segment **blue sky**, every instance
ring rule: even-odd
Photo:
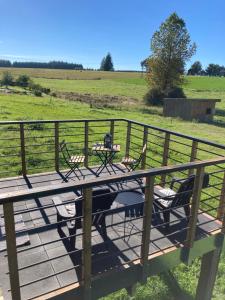
[[[81,63],[86,67],[98,68],[102,57],[109,51],[112,55],[115,69],[140,69],[140,61],[150,54],[150,40],[153,33],[168,16],[174,11],[184,19],[193,41],[197,43],[197,52],[190,63],[199,59],[205,66],[209,63],[225,64],[225,0],[219,0],[130,0],[63,0],[0,0],[0,58],[7,58],[11,60],[29,61],[33,60],[38,61],[59,60]]]

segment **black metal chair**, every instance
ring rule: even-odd
[[[147,144],[144,144],[143,149],[142,147],[142,151],[138,159],[133,159],[132,157],[128,156],[127,156],[123,158],[122,159],[121,163],[126,167],[129,172],[132,171],[134,171],[139,165],[142,161],[145,153],[146,152]]]
[[[92,225],[96,227],[100,232],[104,240],[108,239],[107,238],[106,223],[105,219],[108,211],[110,209],[113,202],[117,195],[114,191],[112,194],[109,188],[100,188],[93,190],[92,197]],[[75,247],[76,239],[76,230],[82,228],[82,216],[83,196],[78,197],[73,204],[73,209],[69,209],[68,206],[64,205],[60,198],[57,196],[53,197],[53,201],[56,207],[57,211],[57,223],[63,220],[67,220],[67,226],[69,231],[71,247]],[[61,229],[62,223],[58,223],[58,229]]]
[[[63,140],[64,141],[60,142],[59,147],[63,157],[64,161],[69,168],[69,170],[64,176],[64,177],[63,181],[67,181],[67,180],[72,173],[74,173],[77,178],[78,179],[80,180],[79,176],[78,176],[76,171],[78,171],[83,178],[84,178],[84,176],[80,168],[80,165],[84,163],[85,157],[86,156],[80,155],[71,155],[67,147],[67,145],[65,141]]]
[[[192,196],[194,187],[195,175],[191,175],[186,179],[181,179],[173,178],[170,185],[170,188],[156,188],[155,191],[156,196],[154,201],[155,211],[162,212],[166,229],[168,229],[170,224],[170,213],[178,207],[183,207],[188,222],[189,221],[190,213],[190,200]],[[209,174],[205,173],[204,175],[202,188],[206,188],[209,183]],[[173,190],[175,182],[179,184],[179,188],[175,191]]]

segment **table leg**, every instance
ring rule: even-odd
[[[104,157],[104,154],[101,152],[96,151],[97,156],[99,157],[102,163],[99,167],[96,172],[96,176],[98,177],[104,169],[105,165],[105,160],[103,160],[102,155],[102,153]]]

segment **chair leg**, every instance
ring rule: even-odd
[[[69,239],[70,244],[71,248],[71,249],[75,249],[76,243],[76,231],[77,227],[75,223],[74,227],[70,228],[68,228],[70,238]]]
[[[61,225],[63,224],[59,223],[58,222],[61,222],[63,220],[61,216],[59,216],[61,215],[57,213],[57,222],[58,223],[57,226],[58,229],[61,229]]]
[[[170,211],[168,210],[164,212],[163,211],[164,223],[166,223],[165,226],[166,229],[169,229],[170,225],[169,222],[170,224]]]
[[[85,179],[85,175],[84,175],[78,165],[77,169],[83,178],[84,179]]]
[[[190,206],[189,205],[185,205],[184,208],[185,214],[188,222],[189,222],[190,214]]]
[[[108,239],[106,227],[105,217],[103,217],[103,219],[101,223],[101,230],[104,241],[106,241]]]

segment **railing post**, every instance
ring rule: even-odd
[[[92,216],[92,189],[90,188],[86,188],[85,190],[84,188],[83,199],[83,249],[82,253],[83,257],[82,271],[83,287],[83,298],[81,299],[90,300],[91,298],[91,271],[92,273],[91,266],[91,238]]]
[[[169,150],[170,137],[170,133],[167,133],[166,131],[165,136],[164,144],[163,157],[162,166],[167,166],[168,162]],[[161,177],[161,185],[164,186],[166,181],[166,174],[162,174]]]
[[[110,133],[112,137],[112,144],[114,144],[114,120],[111,120],[110,123]]]
[[[148,176],[147,178],[146,176],[145,187],[145,195],[143,222],[142,242],[141,247],[141,264],[143,269],[141,281],[144,283],[147,279],[147,267],[149,251],[150,243],[150,236],[152,217],[152,210],[154,198],[154,183],[155,177],[153,176]]]
[[[221,221],[223,220],[220,220],[224,217],[225,207],[225,173],[224,173],[222,185],[220,198],[218,210],[217,208],[217,218]]]
[[[59,123],[57,122],[55,122],[55,169],[58,173],[59,169]]]
[[[192,162],[196,160],[197,154],[198,142],[194,140],[193,139],[192,146],[190,160],[190,162]],[[188,173],[190,177],[194,172],[194,169],[189,169],[189,172]]]
[[[203,255],[202,259],[201,260],[201,268],[200,275],[196,292],[196,300],[208,300],[212,299],[212,295],[218,269],[221,253],[221,248],[216,248],[216,249]]]
[[[13,202],[8,202],[3,205],[4,215],[5,225],[6,239],[7,249],[8,261],[9,271],[11,290],[12,299],[15,300],[19,300],[21,299],[20,290],[19,278],[17,257],[16,244],[15,224],[14,219]]]
[[[187,235],[186,244],[187,247],[191,248],[193,245],[195,237],[197,220],[198,216],[198,212],[200,203],[201,193],[203,181],[204,173],[204,167],[198,167],[197,170],[194,184],[192,200],[191,205],[190,219],[189,220]]]
[[[21,151],[21,155],[22,171],[22,175],[25,176],[27,175],[26,164],[26,160],[25,147],[25,143],[24,128],[24,124],[22,123],[20,123],[20,137]]]
[[[145,169],[146,165],[146,156],[147,148],[148,132],[148,127],[145,126],[144,128],[143,137],[143,148],[146,143],[146,148],[144,153],[143,154],[141,165],[141,169]]]
[[[131,133],[131,123],[129,120],[127,123],[127,129],[126,144],[126,151],[125,156],[127,157],[129,156],[130,146],[130,141],[131,135],[130,137]]]
[[[88,146],[89,142],[88,144],[89,136],[88,138],[89,132],[89,122],[87,121],[85,121],[85,132],[84,147],[84,151],[85,159],[84,163],[85,167],[88,167],[88,158],[89,150],[88,148],[89,144]]]

